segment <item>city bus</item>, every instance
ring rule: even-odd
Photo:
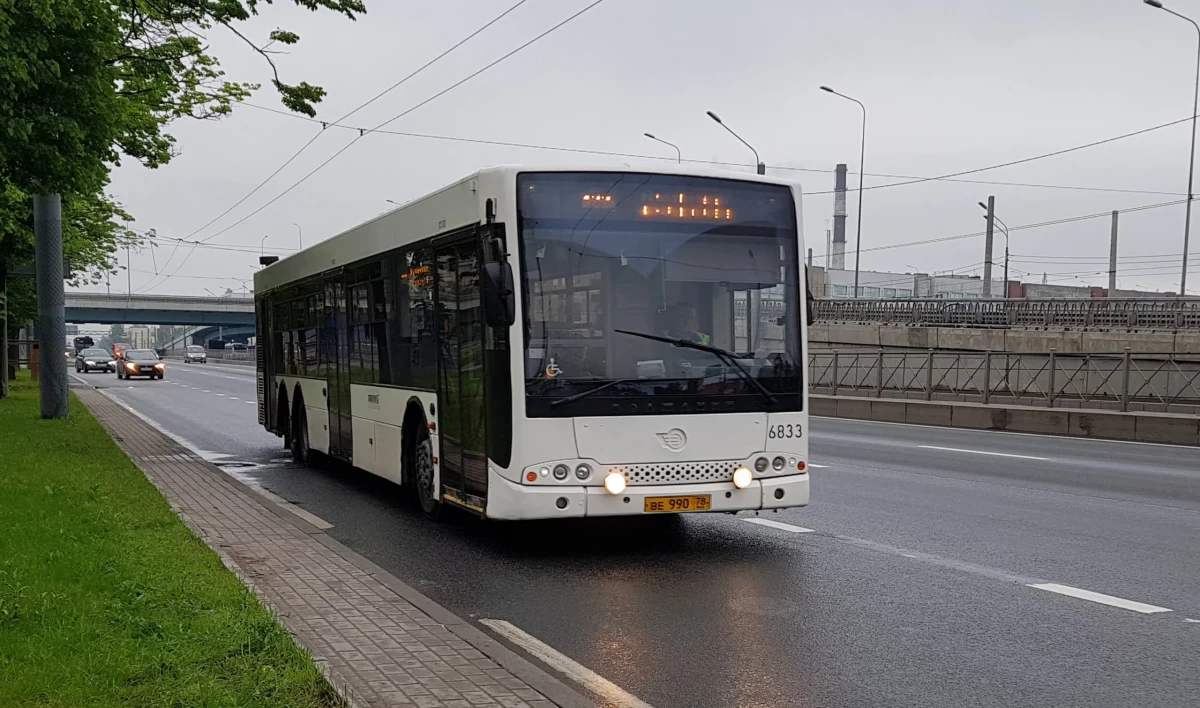
[[[255,277],[258,417],[304,465],[318,458],[339,461],[407,487],[431,519],[452,508],[503,520],[761,510],[803,506],[809,501],[807,396],[805,381],[806,322],[800,187],[764,176],[677,169],[649,172],[629,169],[500,167],[484,170],[286,258],[267,258]]]

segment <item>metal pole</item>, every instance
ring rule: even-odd
[[[855,288],[855,297],[858,297],[861,248],[861,239],[863,204],[863,195],[865,164],[865,145],[867,116],[865,107],[861,102],[850,98],[862,108],[862,130],[860,148],[860,155],[858,201],[858,209],[856,229],[855,272],[854,284]]]
[[[883,367],[884,351],[881,347],[878,352],[878,356],[876,368],[876,377],[877,381],[876,392],[876,397],[881,398],[882,396],[884,380],[883,373]]]
[[[986,350],[984,362],[983,381],[983,404],[990,404],[990,382],[991,360],[992,353],[991,350]]]
[[[933,395],[934,360],[934,349],[929,347],[926,374],[926,400],[933,400]]]
[[[1131,351],[1129,347],[1125,347],[1124,350],[1122,394],[1121,395],[1121,412],[1128,412],[1131,363]]]
[[[1117,272],[1118,232],[1118,219],[1119,211],[1113,210],[1111,220],[1111,231],[1108,286],[1108,297],[1115,297]]]
[[[50,419],[65,418],[68,414],[68,393],[66,359],[60,352],[64,350],[66,339],[61,200],[59,194],[42,194],[33,197],[36,271],[36,286],[38,301],[38,320],[37,329],[41,362],[40,390],[42,418]]]
[[[992,274],[992,262],[995,213],[995,197],[989,195],[987,205],[987,221],[983,269],[982,298],[992,298],[991,278]]]
[[[1180,286],[1180,295],[1186,297],[1187,293],[1186,282],[1187,278],[1191,215],[1192,209],[1196,143],[1197,123],[1197,114],[1200,110],[1200,26],[1189,18],[1185,18],[1197,29],[1198,40],[1196,80],[1194,95],[1191,137],[1191,147],[1189,153],[1189,172],[1186,209],[1182,264],[1182,270]]]
[[[1056,349],[1052,348],[1049,355],[1049,376],[1048,399],[1048,407],[1053,408],[1054,406],[1056,382],[1055,372],[1056,364]]]
[[[836,396],[838,392],[839,376],[839,369],[838,350],[833,348],[832,353],[832,361],[831,365],[833,377],[831,395]]]
[[[131,283],[131,271],[130,248],[128,245],[127,248],[127,301],[131,296],[132,292]]]
[[[302,228],[297,222],[293,224],[297,226],[298,232],[298,242],[300,250],[304,249],[303,248]]]

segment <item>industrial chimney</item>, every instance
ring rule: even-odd
[[[846,231],[846,206],[847,164],[837,164],[835,175],[835,194],[832,250],[829,265],[830,269],[845,270]]]

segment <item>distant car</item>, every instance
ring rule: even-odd
[[[123,358],[124,352],[130,348],[130,345],[126,343],[114,343],[112,346],[113,359],[119,360]]]
[[[79,373],[88,373],[92,371],[98,371],[107,372],[116,371],[116,363],[110,353],[103,349],[97,348],[87,348],[76,355],[75,370]]]
[[[232,351],[238,351],[243,352],[248,350],[247,344],[237,343],[231,343],[226,347]]]
[[[205,348],[199,345],[188,345],[185,350],[184,359],[184,363],[206,363],[207,359],[207,354]]]
[[[165,365],[154,350],[140,349],[130,349],[123,352],[122,360],[118,362],[117,372],[118,378],[129,379],[135,376],[146,376],[151,379],[163,379],[165,371]]]

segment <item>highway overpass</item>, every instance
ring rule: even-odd
[[[210,297],[112,294],[68,292],[65,298],[65,318],[70,323],[184,325],[199,325],[215,327],[253,327],[255,323],[253,299],[243,297]]]

